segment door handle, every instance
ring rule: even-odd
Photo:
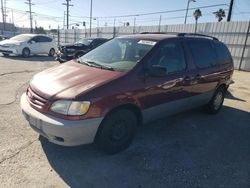
[[[184,81],[191,81],[193,78],[189,76],[185,76],[184,79]]]

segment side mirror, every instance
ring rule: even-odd
[[[157,65],[152,65],[150,69],[149,68],[148,73],[150,76],[157,77],[162,77],[167,75],[167,68],[165,66]]]
[[[33,40],[32,39],[29,43],[33,44],[37,43]]]

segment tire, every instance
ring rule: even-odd
[[[85,54],[84,52],[78,52],[74,55],[74,59],[76,59]]]
[[[58,60],[60,64],[61,62],[61,64],[65,62],[65,61],[59,59],[60,60]]]
[[[53,57],[55,54],[55,49],[53,48],[51,48],[49,52],[48,56]]]
[[[113,112],[104,119],[99,128],[96,137],[95,142],[99,148],[103,151],[108,154],[114,154],[122,151],[126,149],[131,143],[132,142],[137,124],[137,119],[135,115],[132,111],[126,109],[122,109]]]
[[[6,53],[2,53],[4,57],[5,56],[9,56],[10,55]]]
[[[223,105],[226,89],[223,87],[219,87],[214,94],[214,95],[208,104],[205,106],[206,108],[207,113],[211,114],[215,114],[218,113]]]
[[[30,56],[30,52],[29,48],[24,48],[22,51],[22,56],[25,57],[25,58]]]

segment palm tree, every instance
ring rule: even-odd
[[[193,15],[195,19],[195,34],[197,29],[197,24],[198,20],[202,15],[201,10],[200,9],[196,9],[193,14]]]
[[[223,17],[225,17],[225,11],[223,9],[219,9],[218,11],[212,13],[216,15],[214,16],[218,19],[218,23],[219,22],[223,20]]]

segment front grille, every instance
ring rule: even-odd
[[[36,108],[40,109],[41,110],[47,110],[49,106],[49,101],[46,99],[42,97],[36,93],[29,87],[27,91],[27,96],[30,103],[30,104]]]
[[[61,46],[60,45],[58,49],[59,51],[59,52],[63,53],[66,52],[66,48]]]

